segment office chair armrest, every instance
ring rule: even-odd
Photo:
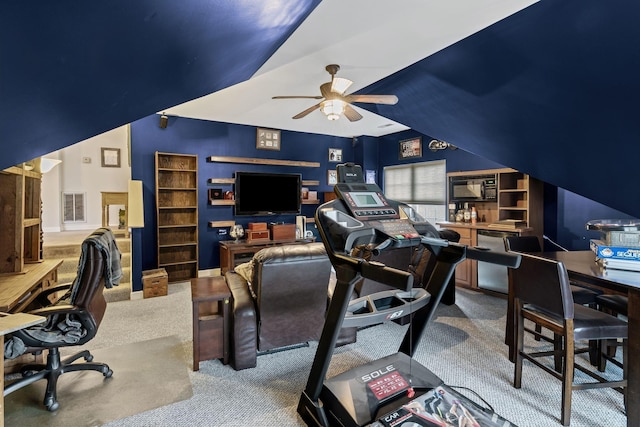
[[[59,305],[52,305],[45,307],[29,311],[29,314],[37,315],[47,317],[53,314],[66,314],[70,313],[77,314],[81,314],[86,311],[77,306],[69,304],[61,304]]]
[[[49,288],[43,290],[35,297],[34,302],[40,307],[46,307],[56,303],[60,297],[57,298],[53,301],[48,298],[53,294],[59,292],[66,292],[70,290],[72,285],[72,281],[71,283],[62,284],[58,284]]]

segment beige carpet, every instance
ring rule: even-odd
[[[62,375],[58,382],[58,401],[61,407],[55,412],[49,412],[42,404],[46,382],[43,380],[15,392],[5,398],[5,426],[50,426],[73,427],[96,426],[190,398],[193,393],[188,371],[190,365],[185,354],[184,347],[176,335],[152,340],[92,351],[95,361],[108,363],[114,373],[112,378],[106,379],[100,372],[71,372]]]

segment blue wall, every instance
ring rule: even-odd
[[[133,256],[132,281],[134,290],[141,290],[141,271],[157,267],[156,233],[155,178],[154,156],[156,151],[198,155],[199,243],[199,269],[203,270],[219,267],[219,241],[230,239],[227,235],[218,236],[218,229],[209,227],[209,221],[234,220],[245,227],[248,222],[295,221],[295,216],[255,217],[234,217],[232,206],[208,206],[207,189],[221,186],[206,183],[209,178],[231,178],[236,170],[300,173],[304,180],[318,180],[320,185],[309,190],[317,191],[321,200],[323,192],[334,190],[327,183],[327,171],[334,169],[337,163],[328,161],[328,148],[339,148],[343,150],[343,161],[353,161],[363,166],[363,170],[376,170],[378,184],[383,188],[382,173],[384,166],[445,159],[448,171],[456,171],[500,168],[504,166],[460,149],[433,152],[428,149],[428,143],[432,138],[414,131],[408,131],[380,138],[369,137],[343,138],[286,131],[281,131],[281,151],[256,150],[256,127],[171,117],[166,129],[160,129],[158,115],[152,115],[131,124],[132,178],[144,181],[145,229],[134,230],[132,242]],[[597,237],[597,233],[587,231],[584,226],[587,221],[600,218],[629,218],[629,216],[565,190],[546,184],[545,189],[545,234],[570,250],[588,249],[588,239]],[[257,165],[207,162],[207,157],[212,155],[320,162],[319,168]],[[421,136],[423,143],[422,157],[399,160],[398,141]],[[302,205],[302,215],[313,217],[317,205]],[[274,188],[274,198],[278,194]]]
[[[232,206],[208,206],[208,188],[220,188],[221,184],[207,184],[209,178],[232,178],[235,171],[262,171],[284,173],[301,173],[303,180],[317,180],[321,184],[316,187],[309,187],[311,191],[317,191],[321,200],[323,192],[334,190],[327,183],[327,171],[335,168],[337,162],[329,162],[329,147],[342,149],[344,162],[354,158],[352,139],[285,131],[281,131],[281,151],[256,149],[256,127],[189,119],[170,117],[167,128],[160,129],[158,115],[152,115],[131,124],[132,179],[143,180],[145,216],[145,228],[134,235],[132,281],[134,290],[141,290],[141,270],[157,268],[155,184],[155,151],[198,155],[199,269],[204,270],[219,267],[219,240],[229,240],[228,235],[218,236],[218,229],[209,227],[208,222],[234,220],[245,227],[250,222],[262,222],[283,221],[289,223],[295,223],[295,215],[260,217],[234,217]],[[320,162],[319,168],[305,167],[277,166],[207,162],[207,156],[226,156]],[[302,215],[312,218],[318,205],[302,205]],[[141,240],[140,253],[136,254],[137,239]],[[221,186],[225,189],[232,190],[231,186]],[[278,197],[276,188],[272,197]]]

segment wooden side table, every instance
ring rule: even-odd
[[[211,276],[191,279],[192,308],[193,322],[193,371],[199,371],[199,362],[216,358],[222,359],[224,364],[228,364],[229,348],[229,309],[231,293],[223,276]]]

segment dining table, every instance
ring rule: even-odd
[[[587,250],[583,251],[565,251],[536,253],[535,255],[564,263],[571,283],[599,290],[603,292],[624,295],[628,296],[628,332],[627,349],[629,356],[625,368],[627,372],[626,404],[627,410],[627,427],[640,427],[640,358],[633,356],[640,354],[640,272],[611,269],[606,269],[596,262],[596,254],[592,251]],[[515,358],[514,350],[515,344],[513,294],[509,290],[505,341],[509,348],[509,357],[512,362]]]

